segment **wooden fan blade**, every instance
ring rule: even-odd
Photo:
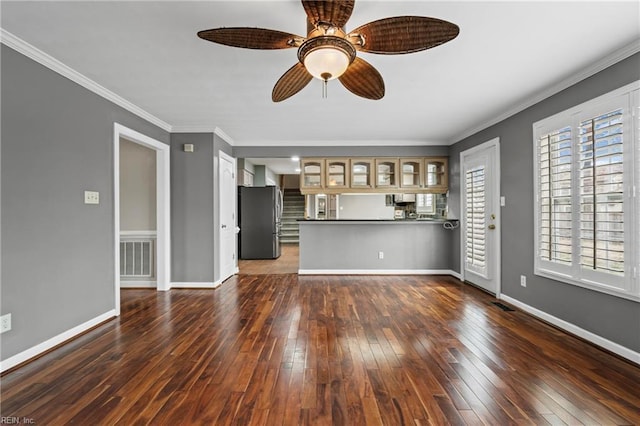
[[[359,37],[364,41],[363,45],[355,45],[358,50],[371,53],[382,54],[402,54],[416,52],[437,46],[453,39],[459,34],[459,27],[449,22],[435,18],[412,16],[401,16],[382,19],[365,24],[350,32],[351,37]]]
[[[310,81],[313,77],[307,71],[302,63],[298,62],[286,72],[282,76],[275,85],[272,94],[272,98],[273,102],[280,102],[294,95],[304,88]]]
[[[292,34],[279,31],[259,28],[239,27],[233,28],[219,28],[200,31],[196,34],[202,39],[229,46],[236,47],[254,49],[283,49],[295,47],[295,39],[301,39],[302,37]]]
[[[307,14],[309,20],[312,24],[316,24],[319,22],[330,23],[339,28],[344,27],[351,15],[355,4],[355,0],[326,0],[312,1],[302,0],[303,6]]]
[[[340,82],[351,92],[359,96],[369,99],[378,100],[384,97],[385,91],[384,81],[379,73],[371,64],[360,58],[356,57],[343,75],[339,77]]]

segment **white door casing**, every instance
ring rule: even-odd
[[[220,226],[219,233],[220,239],[218,260],[220,267],[220,277],[218,282],[221,282],[233,275],[236,271],[237,267],[236,242],[236,178],[235,174],[236,164],[236,159],[220,151],[219,156],[219,222]]]
[[[462,225],[461,240],[462,255],[461,259],[463,279],[488,291],[499,297],[501,285],[500,242],[500,173],[499,138],[492,140],[460,153],[461,174],[460,178],[461,194],[461,221]]]
[[[115,269],[114,273],[115,305],[116,316],[120,314],[120,209],[120,195],[119,191],[120,179],[119,147],[121,137],[156,151],[156,221],[157,225],[156,250],[156,266],[157,290],[166,291],[170,289],[170,271],[171,259],[170,230],[170,146],[124,126],[118,123],[114,123],[114,137],[113,141],[114,153],[114,257]]]

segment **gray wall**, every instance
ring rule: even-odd
[[[114,309],[114,248],[113,127],[116,122],[163,142],[169,143],[169,134],[164,131],[7,47],[2,45],[1,80],[2,128],[1,167],[1,249],[2,261],[1,314],[12,313],[12,331],[2,334],[1,359],[8,358]],[[100,191],[100,205],[83,205],[83,190]]]
[[[266,166],[262,165],[254,165],[254,183],[253,181],[254,186],[265,186],[266,184]]]
[[[635,55],[505,120],[465,139],[452,146],[449,152],[450,182],[449,209],[459,213],[460,205],[460,152],[496,137],[500,138],[501,162],[501,194],[506,197],[506,206],[501,209],[502,223],[502,292],[520,301],[633,350],[640,351],[640,304],[616,297],[533,275],[534,261],[533,141],[532,124],[537,121],[606,93],[640,78],[640,53]],[[452,269],[460,271],[460,233],[456,230],[456,237],[451,248]],[[527,287],[520,287],[520,274],[527,276]]]
[[[237,168],[238,172],[245,170],[249,171],[251,174],[255,174],[255,165],[249,161],[243,158],[238,158],[237,161]]]
[[[266,166],[262,165],[254,165],[254,186],[280,186],[279,181],[279,176]]]
[[[300,222],[300,269],[339,270],[387,270],[391,269],[408,270],[422,270],[426,269],[447,270],[449,263],[448,258],[452,232],[444,229],[441,223],[429,222],[327,222]],[[384,259],[378,258],[378,251],[383,251]]]
[[[171,134],[171,241],[172,249],[171,282],[214,282],[214,196],[213,149],[214,141],[212,133]],[[187,143],[194,145],[194,152],[184,152],[182,146]]]
[[[156,231],[156,152],[149,148],[120,138],[120,231]]]
[[[219,152],[222,151],[230,155],[232,151],[231,146],[218,136],[212,133],[173,133],[171,138],[171,211],[172,267],[172,282],[199,282],[212,283],[219,279],[218,251],[219,247],[219,197],[218,176]],[[182,147],[184,143],[194,144],[194,152],[190,153],[184,152]]]

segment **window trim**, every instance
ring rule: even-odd
[[[640,80],[533,123],[533,167],[534,235],[534,274],[540,276],[573,285],[635,301],[640,302],[639,258],[640,254],[640,200],[637,192],[640,186],[640,85]],[[624,159],[625,200],[624,208],[625,234],[631,236],[625,239],[625,273],[622,285],[618,287],[616,278],[611,278],[603,282],[593,280],[591,271],[580,272],[581,265],[575,262],[579,256],[578,232],[580,227],[572,227],[572,242],[573,252],[571,265],[562,265],[542,259],[539,255],[541,224],[539,168],[541,159],[538,152],[539,139],[544,135],[567,126],[571,126],[572,154],[572,206],[579,205],[579,154],[577,143],[580,122],[588,114],[600,114],[612,106],[624,109],[623,151]],[[572,208],[572,218],[575,223],[579,222],[579,209]]]

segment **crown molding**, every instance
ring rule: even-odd
[[[119,106],[145,120],[168,132],[172,132],[172,126],[160,119],[92,80],[44,52],[28,43],[4,29],[0,28],[0,43],[5,45],[57,73]]]
[[[482,123],[472,128],[468,129],[449,140],[445,145],[452,145],[468,137],[502,121],[544,100],[613,65],[639,52],[640,52],[640,40],[635,40],[580,71],[540,92],[534,96],[528,98],[524,101],[510,108],[506,111],[498,116]]]
[[[208,125],[173,125],[172,128],[172,133],[214,133],[217,127]]]
[[[236,144],[234,140],[221,129],[219,127],[215,127],[213,133],[221,138],[231,146],[235,146]]]
[[[212,134],[216,135],[222,139],[227,143],[232,146],[236,146],[238,144],[232,138],[221,129],[217,126],[201,125],[185,125],[181,126],[172,126],[172,133],[203,133]]]

